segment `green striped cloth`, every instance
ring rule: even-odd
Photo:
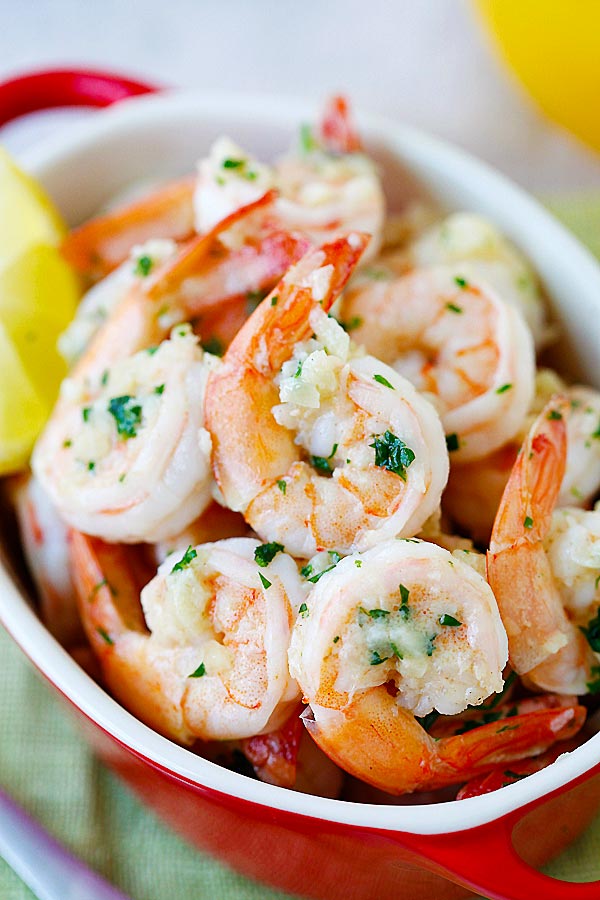
[[[284,900],[285,895],[251,882],[185,844],[150,813],[92,755],[66,712],[0,627],[1,691],[2,703],[0,715],[0,784],[57,838],[135,900],[163,900],[166,896],[185,900]],[[593,826],[567,851],[546,868],[549,874],[569,880],[600,878],[600,815]],[[596,198],[562,198],[547,204],[600,257],[600,192]],[[29,900],[34,896],[0,859],[0,900]]]

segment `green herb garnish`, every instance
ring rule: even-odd
[[[195,671],[188,675],[189,678],[197,678],[202,677],[206,674],[206,670],[205,663],[202,661]]]
[[[307,616],[309,612],[306,602],[304,602],[300,605],[299,609],[299,613],[303,618]]]
[[[406,469],[411,465],[415,458],[414,452],[399,438],[390,431],[386,430],[383,435],[373,435],[375,443],[368,445],[375,449],[375,465],[397,474],[404,481],[406,481]]]
[[[447,614],[443,614],[439,619],[440,625],[444,626],[457,627],[462,625],[461,622],[451,615]]]
[[[463,312],[463,308],[451,302],[447,302],[446,305],[446,309],[447,309],[452,312],[458,314],[462,314]]]
[[[326,473],[331,474],[332,468],[329,461],[333,458],[339,445],[337,443],[333,445],[331,453],[327,458],[318,456],[311,456],[310,459],[311,465],[318,470]]]
[[[372,609],[367,611],[368,616],[375,620],[385,618],[390,614],[388,610],[382,609]]]
[[[495,393],[498,394],[502,394],[512,388],[512,384],[511,383],[507,383],[503,385],[496,389]]]
[[[108,411],[115,419],[118,434],[125,439],[134,438],[137,433],[136,428],[140,425],[142,418],[142,409],[141,405],[137,404],[131,396],[124,395],[110,399],[108,406]]]
[[[277,553],[284,551],[284,546],[277,542],[272,542],[259,545],[254,552],[254,558],[260,567],[266,567],[273,559]]]
[[[286,493],[287,484],[285,480],[282,479],[277,481],[277,486],[283,495],[287,494]]]
[[[217,337],[213,336],[201,343],[202,348],[205,352],[218,357],[222,357],[224,354],[224,345]]]
[[[273,584],[267,578],[266,579],[260,571],[259,573],[259,577],[264,588],[267,589]]]
[[[590,646],[594,652],[600,652],[600,607],[597,611],[596,616],[589,621],[587,627],[581,627],[581,631],[585,636]]]
[[[114,645],[114,641],[105,629],[101,627],[97,627],[96,630],[97,632],[107,645],[111,646]]]
[[[552,421],[553,420],[561,420],[563,417],[561,412],[557,410],[553,409],[551,410],[550,410],[547,416],[547,419]]]
[[[150,272],[152,268],[153,264],[153,260],[147,255],[143,255],[138,257],[135,268],[135,274],[142,277],[146,277]]]
[[[459,439],[457,433],[452,433],[445,436],[446,444],[448,452],[453,452],[459,449]]]
[[[457,286],[462,289],[466,289],[469,285],[467,280],[463,277],[459,276],[455,276],[454,281]]]
[[[382,385],[387,387],[390,389],[395,390],[392,384],[383,376],[379,374],[374,374],[373,378],[377,382]]]
[[[372,666],[381,664],[391,658],[389,657],[381,657],[378,652],[375,650],[371,652],[370,665]]]
[[[529,516],[526,516],[524,519],[523,524],[525,528],[530,529],[532,528],[534,523],[533,519]]]
[[[180,571],[182,571],[187,568],[191,565],[193,559],[197,558],[197,551],[190,545],[185,552],[182,558],[173,567],[170,574]]]

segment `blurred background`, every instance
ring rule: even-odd
[[[357,105],[418,126],[450,140],[483,157],[527,187],[545,194],[600,186],[600,157],[545,119],[508,68],[502,64],[475,3],[464,0],[369,0],[256,0],[146,0],[142,3],[105,0],[100,4],[69,0],[1,0],[0,78],[49,65],[83,65],[112,68],[170,85],[208,90],[256,91],[321,98],[334,89],[347,92]],[[598,0],[577,0],[578,18],[572,15],[573,4],[564,0],[480,0],[479,7],[491,7],[497,25],[510,37],[513,62],[524,65],[537,85],[560,97],[586,65],[587,38],[595,43],[600,14]],[[54,116],[34,126],[12,128],[2,139],[16,152],[44,129],[57,128]],[[576,83],[567,104],[575,108],[582,89]],[[597,102],[589,107],[590,117],[597,118]],[[581,31],[569,37],[564,25]]]

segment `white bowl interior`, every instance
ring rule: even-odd
[[[265,159],[286,149],[295,136],[299,123],[313,119],[315,110],[310,104],[261,97],[172,94],[131,100],[67,129],[60,137],[36,148],[24,161],[31,172],[42,181],[71,225],[83,220],[114,195],[135,181],[189,172],[213,139],[224,132]],[[491,795],[430,806],[377,806],[316,798],[260,783],[214,765],[165,739],[135,719],[88,677],[43,627],[10,574],[10,562],[0,572],[0,617],[29,657],[76,706],[129,747],[187,779],[268,806],[350,824],[419,833],[440,833],[470,828],[511,811],[563,785],[600,761],[600,734],[544,770]],[[469,209],[487,215],[528,255],[543,281],[565,336],[553,354],[560,370],[600,387],[600,268],[587,251],[531,198],[497,173],[458,150],[429,137],[378,118],[359,115],[360,130],[384,167],[387,192],[395,209],[415,193],[417,183],[448,209]]]

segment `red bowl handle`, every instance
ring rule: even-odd
[[[112,73],[90,70],[53,69],[28,73],[0,83],[0,127],[23,115],[48,108],[71,106],[83,106],[104,107],[127,98],[161,90],[158,86],[128,78]]]
[[[471,830],[441,835],[403,835],[408,846],[424,857],[423,861],[430,870],[492,900],[531,900],[536,897],[545,900],[600,900],[600,880],[583,883],[565,882],[540,873],[521,858],[514,848],[512,840],[513,830],[520,820],[535,807],[541,805],[555,795],[600,773],[600,766],[596,766],[588,772],[552,794],[495,821]]]

